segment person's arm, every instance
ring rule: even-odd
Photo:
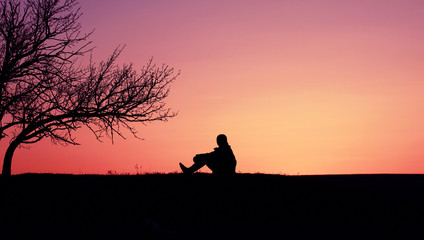
[[[208,159],[212,157],[214,152],[209,152],[211,153],[206,153],[198,154],[194,156],[193,161],[196,162],[200,159]]]

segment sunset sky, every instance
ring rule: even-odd
[[[132,62],[136,68],[141,68],[152,56],[157,64],[165,63],[182,72],[171,87],[171,93],[167,101],[169,107],[180,113],[170,121],[136,126],[143,140],[139,140],[126,133],[127,139],[115,139],[114,145],[107,137],[102,144],[85,128],[74,133],[81,146],[68,146],[54,145],[47,139],[26,149],[17,149],[12,164],[12,173],[38,172],[88,174],[104,174],[109,171],[136,173],[135,165],[139,166],[142,172],[179,172],[178,161],[189,166],[195,153],[211,152],[216,145],[215,139],[218,134],[225,133],[238,161],[237,171],[288,174],[424,173],[424,0],[328,0],[264,1],[242,0],[236,1],[108,0],[85,0],[80,3],[84,15],[80,20],[85,32],[95,29],[92,37],[95,60],[106,59],[118,45],[127,45],[119,60],[119,64]],[[2,141],[0,154],[4,156],[6,141]]]

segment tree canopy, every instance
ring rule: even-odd
[[[2,175],[11,175],[11,163],[14,151],[22,144],[31,144],[49,137],[54,143],[77,144],[73,132],[83,126],[87,126],[99,140],[105,135],[113,140],[114,135],[122,136],[122,129],[128,129],[137,138],[137,132],[133,124],[167,120],[177,114],[166,107],[164,100],[168,96],[170,84],[175,80],[179,73],[175,73],[174,69],[165,64],[158,66],[150,60],[138,72],[131,63],[121,66],[115,63],[124,47],[117,47],[108,59],[97,64],[90,60],[87,66],[78,65],[78,59],[91,52],[89,37],[92,33],[82,34],[79,21],[81,13],[77,0],[29,0],[25,1],[5,0],[0,3],[0,140],[7,136],[11,139],[4,158]]]

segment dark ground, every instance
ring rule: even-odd
[[[208,174],[197,174],[190,176],[176,174],[124,176],[66,175],[42,174],[26,174],[13,176],[9,178],[0,177],[1,196],[0,205],[0,239],[21,238],[41,238],[74,239],[88,238],[97,239],[216,239],[241,239],[246,238],[269,239],[294,239],[301,238],[314,239],[328,237],[340,239],[383,239],[394,237],[402,239],[424,237],[424,175],[363,175],[289,176],[254,174],[239,174],[231,178],[221,178]]]

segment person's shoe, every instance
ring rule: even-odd
[[[189,174],[190,172],[189,168],[185,167],[182,163],[179,163],[179,165],[181,169],[184,174]]]

